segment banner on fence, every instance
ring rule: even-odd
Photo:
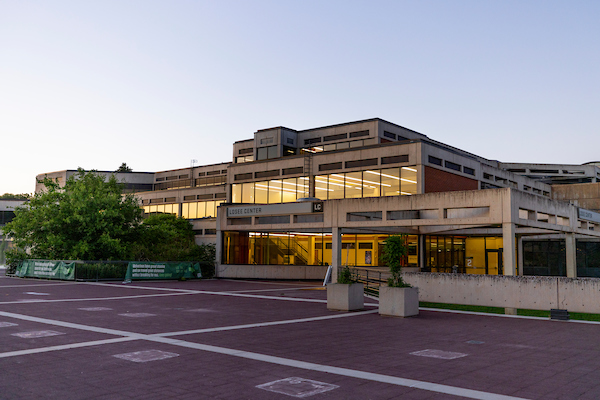
[[[75,280],[75,263],[71,262],[47,260],[24,260],[17,270],[16,275],[20,277],[30,277],[65,280]]]
[[[198,263],[186,262],[130,262],[127,269],[125,281],[138,280],[163,279],[182,279],[201,278],[200,267]]]

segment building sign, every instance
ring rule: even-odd
[[[579,208],[578,211],[578,215],[579,219],[580,219],[597,223],[600,223],[600,213],[592,211]]]
[[[323,211],[323,202],[297,202],[295,203],[287,203],[277,204],[261,205],[229,206],[227,209],[227,218],[240,218],[256,216],[281,215],[292,214],[306,214]]]

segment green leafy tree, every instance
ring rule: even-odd
[[[154,214],[147,217],[139,228],[138,240],[134,246],[134,258],[141,261],[181,261],[188,260],[195,246],[194,233],[191,225],[189,221],[171,214]]]
[[[31,196],[31,195],[27,193],[19,194],[6,193],[1,195],[0,194],[0,199],[5,200],[28,200]]]
[[[130,172],[134,171],[125,163],[122,163],[121,166],[114,172]]]
[[[138,227],[142,219],[143,212],[139,205],[139,200],[130,194],[123,195],[121,184],[112,175],[106,182],[104,176],[79,169],[78,173],[68,179],[62,189],[56,181],[46,178],[42,181],[45,186],[45,190],[34,195],[27,204],[15,210],[15,218],[4,227],[4,233],[12,237],[18,253],[27,250],[29,258],[88,260],[112,260],[129,258],[132,245],[138,237]]]
[[[401,274],[402,268],[405,262],[405,257],[407,253],[406,239],[406,235],[391,235],[385,240],[381,259],[388,267],[392,275],[388,280],[388,286],[393,287],[410,287],[410,285],[404,282]]]

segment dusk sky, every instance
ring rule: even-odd
[[[298,130],[378,117],[419,132],[437,140],[487,158],[501,161],[578,164],[600,160],[600,1],[460,1],[350,1],[223,1],[58,1],[0,0],[0,193],[33,193],[36,174],[68,169],[115,170],[124,162],[136,171],[158,171],[188,167],[193,158],[200,165],[232,161],[232,142],[252,138],[254,131],[279,125]]]

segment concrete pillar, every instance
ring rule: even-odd
[[[332,227],[332,283],[337,283],[338,269],[342,264],[342,238],[341,229],[337,227]]]
[[[566,269],[567,277],[573,278],[577,277],[576,248],[576,241],[575,234],[571,233],[567,233],[565,238],[566,256]]]
[[[516,248],[515,231],[515,223],[502,223],[503,239],[503,267],[504,275],[509,276],[515,276],[516,268],[516,256],[515,252]]]
[[[216,228],[216,236],[215,259],[215,277],[219,277],[219,267],[222,261],[223,239],[223,234],[221,230],[221,219],[219,214],[226,211],[226,209],[220,207],[217,209]]]
[[[523,267],[524,265],[523,244],[523,238],[522,236],[518,236],[517,245],[517,257],[518,275],[523,277],[524,273]]]

